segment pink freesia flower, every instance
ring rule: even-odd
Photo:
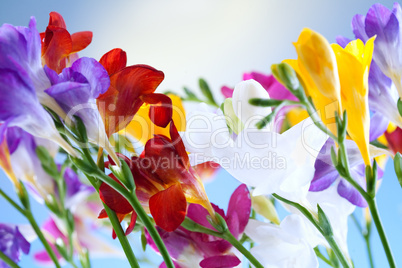
[[[201,233],[188,231],[181,226],[173,232],[167,232],[159,228],[159,232],[169,252],[175,263],[176,267],[181,268],[194,267],[198,264],[201,268],[236,267],[242,262],[234,253],[232,245],[224,239]],[[223,210],[213,204],[215,211],[221,215],[226,221],[230,232],[238,239],[243,233],[248,222],[251,209],[251,201],[249,192],[246,185],[242,183],[233,193],[230,199],[226,216]],[[215,230],[206,218],[209,214],[205,208],[197,204],[191,204],[188,208],[187,217],[203,226]],[[147,232],[147,242],[156,252],[158,249]],[[166,267],[163,262],[160,267]]]

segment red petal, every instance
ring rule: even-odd
[[[127,214],[134,210],[133,209],[129,202],[121,195],[116,191],[108,185],[106,183],[102,183],[99,189],[99,194],[102,201],[115,212],[121,214]],[[121,185],[123,184],[112,174],[108,175]]]
[[[149,66],[143,65],[135,65],[133,66],[126,67],[114,74],[110,77],[111,83],[111,87],[108,91],[113,88],[113,94],[107,92],[99,96],[97,102],[101,115],[105,123],[106,130],[109,136],[110,135],[126,127],[130,122],[135,114],[143,103],[140,97],[141,95],[153,93],[162,81],[164,77],[164,73]]]
[[[396,154],[398,152],[402,153],[402,128],[401,130],[398,126],[393,132],[389,133],[388,131],[384,132],[384,134],[389,144],[389,148]]]
[[[187,154],[186,150],[180,135],[179,134],[177,130],[173,121],[172,122],[170,126],[170,133],[173,145],[181,158],[186,169],[188,169],[190,166],[189,158]]]
[[[108,217],[108,216],[105,209],[102,209],[99,214],[98,217],[98,219],[103,219]]]
[[[151,213],[154,218],[156,224],[167,232],[171,232],[178,228],[185,218],[187,205],[186,199],[183,192],[180,184],[174,184],[174,185],[152,196],[149,201],[149,205]]]
[[[152,122],[156,125],[164,128],[169,124],[172,119],[172,103],[171,99],[167,96],[163,94],[157,93],[159,94],[150,94],[142,96],[142,100],[147,103],[152,105],[150,108],[149,112],[149,116]]]
[[[131,217],[130,223],[128,227],[125,232],[125,234],[126,236],[130,234],[133,230],[136,224],[137,215],[135,211],[133,211]]]
[[[99,61],[104,67],[107,71],[110,77],[113,74],[126,67],[127,59],[126,52],[119,48],[117,48],[110,51],[103,55],[101,59]]]
[[[66,25],[64,20],[62,16],[57,12],[54,12],[54,11],[49,14],[50,15],[49,22],[48,26],[54,26],[66,29]]]
[[[71,37],[67,30],[59,27],[53,26],[48,26],[46,30],[42,48],[42,57],[46,65],[50,68],[54,70],[59,74],[65,66],[65,61],[62,60],[71,53],[72,49],[72,42]]]
[[[91,31],[81,31],[83,32],[78,32],[71,35],[72,43],[72,49],[71,53],[75,53],[80,51],[84,49],[91,43],[93,35]]]

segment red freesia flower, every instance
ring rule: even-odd
[[[214,217],[214,211],[208,199],[201,181],[198,176],[189,163],[189,159],[182,141],[173,122],[170,123],[170,131],[171,139],[161,135],[156,135],[146,143],[144,151],[139,158],[135,156],[130,159],[124,157],[130,168],[134,178],[136,186],[136,193],[144,208],[151,213],[157,225],[166,231],[170,232],[175,230],[183,221],[186,215],[187,206],[187,202],[199,204],[206,208],[209,213]],[[135,212],[128,202],[118,193],[105,183],[100,186],[100,196],[103,202],[118,214],[121,214],[120,219],[123,219],[125,215]],[[132,220],[130,224],[129,230],[126,234],[130,232],[134,226],[136,216],[132,216]],[[106,217],[105,213],[101,212],[100,217]]]
[[[134,65],[126,67],[127,58],[125,52],[120,49],[114,49],[103,55],[99,62],[103,65],[109,74],[111,83],[107,92],[99,96],[97,100],[97,105],[105,125],[106,131],[108,136],[125,128],[130,122],[135,114],[144,102],[151,104],[150,115],[156,125],[166,127],[169,122],[172,115],[171,100],[166,96],[162,94],[155,94],[154,92],[164,78],[163,72],[146,65]]]
[[[77,32],[71,35],[67,30],[65,22],[62,16],[56,12],[51,12],[49,22],[45,32],[40,33],[42,44],[42,63],[55,71],[59,73],[66,67],[73,62],[74,54],[86,48],[92,42],[92,32],[88,31]]]

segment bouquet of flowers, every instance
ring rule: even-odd
[[[125,257],[131,267],[140,267],[142,261],[128,239],[129,235],[138,234],[138,243],[159,253],[163,260],[159,267],[202,267],[206,268],[241,267],[247,263],[252,267],[318,267],[319,262],[334,267],[353,267],[353,257],[348,251],[347,237],[348,219],[353,217],[366,243],[370,265],[374,267],[370,245],[370,235],[375,225],[390,267],[397,266],[377,209],[376,200],[386,161],[393,158],[396,176],[402,184],[402,61],[402,9],[396,2],[391,11],[380,4],[372,5],[367,14],[353,16],[352,25],[355,41],[339,36],[336,44],[330,44],[324,36],[308,28],[303,29],[294,45],[298,59],[287,59],[271,66],[272,74],[245,73],[241,82],[233,87],[221,87],[223,102],[219,103],[205,80],[199,79],[201,95],[186,88],[181,96],[170,92],[158,93],[165,73],[150,66],[141,64],[127,66],[127,53],[118,47],[104,54],[99,60],[77,55],[92,42],[92,31],[70,33],[61,14],[51,11],[48,27],[39,33],[34,16],[30,19],[28,27],[3,24],[0,28],[0,166],[14,187],[16,198],[11,197],[2,187],[6,182],[0,182],[0,196],[30,224],[0,223],[0,267],[19,267],[21,253],[28,254],[32,240],[39,239],[44,249],[34,254],[35,260],[58,267],[66,266],[90,268],[92,256],[108,254]],[[209,200],[203,184],[223,169],[241,183],[228,199],[228,208],[224,210]],[[31,207],[32,198],[47,208],[50,218],[39,226]],[[106,229],[111,237],[119,240],[120,248],[113,246],[95,233],[99,229]],[[363,224],[354,218],[355,207],[364,208],[365,218]],[[287,210],[286,216],[278,217],[278,209]],[[184,106],[188,102],[197,103],[189,109]]]

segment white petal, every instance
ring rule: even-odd
[[[256,106],[249,104],[249,99],[254,98],[270,99],[268,92],[256,81],[251,79],[251,80],[242,81],[235,86],[232,99],[233,103],[233,107],[234,111],[238,118],[242,121],[246,128],[249,127],[254,127],[257,122],[271,113],[271,107],[262,107]]]

